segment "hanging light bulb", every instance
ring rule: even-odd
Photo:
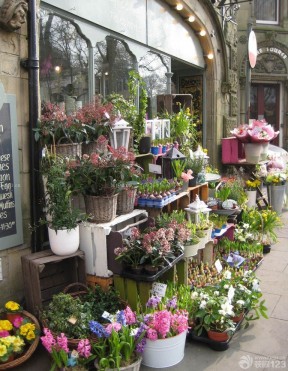
[[[189,15],[188,21],[191,23],[195,21],[195,16],[191,15],[190,17]]]
[[[177,3],[176,8],[176,10],[181,11],[183,8],[183,4],[179,3]]]

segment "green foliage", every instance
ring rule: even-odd
[[[189,157],[186,161],[186,169],[190,169],[194,172],[193,173],[194,176],[202,172],[206,163],[206,158],[205,160],[204,156],[194,156],[193,158]]]
[[[89,321],[93,320],[93,318],[89,303],[82,303],[79,297],[74,298],[69,294],[60,293],[54,296],[46,309],[45,308],[41,315],[41,319],[44,320],[48,328],[52,331],[58,334],[63,333],[69,338],[86,338],[89,334]]]
[[[51,155],[49,155],[43,159],[41,167],[42,172],[46,186],[45,198],[47,210],[47,214],[49,215],[49,220],[41,221],[48,224],[52,229],[57,230],[66,228],[69,230],[74,229],[77,225],[77,223],[85,218],[84,214],[79,211],[79,210],[71,208],[71,197],[73,190],[71,186],[68,182],[65,173],[67,169],[65,161],[63,158]]]

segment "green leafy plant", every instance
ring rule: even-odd
[[[67,165],[65,159],[46,153],[46,157],[43,158],[41,168],[44,180],[45,192],[45,201],[47,216],[46,220],[41,220],[40,223],[49,224],[50,228],[55,230],[66,229],[70,230],[75,228],[80,221],[85,219],[86,215],[78,210],[71,207],[71,196],[73,192],[73,189],[70,183],[68,182],[66,173],[67,169]]]

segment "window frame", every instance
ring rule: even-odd
[[[256,2],[255,5],[255,9],[254,7],[256,22],[256,24],[276,25],[279,25],[280,20],[279,19],[280,10],[279,12],[280,4],[279,0],[276,0],[276,21],[269,20],[265,20],[257,19],[256,8]]]

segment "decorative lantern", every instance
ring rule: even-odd
[[[111,132],[109,136],[110,140],[111,146],[116,149],[122,146],[126,148],[128,151],[130,135],[131,127],[127,125],[129,125],[129,123],[122,119],[115,123],[115,125],[111,128]]]
[[[168,151],[167,151],[165,156],[162,157],[162,169],[163,177],[169,179],[171,179],[175,177],[175,176],[172,165],[172,161],[178,160],[185,161],[186,157],[180,151],[174,147],[173,147]]]

